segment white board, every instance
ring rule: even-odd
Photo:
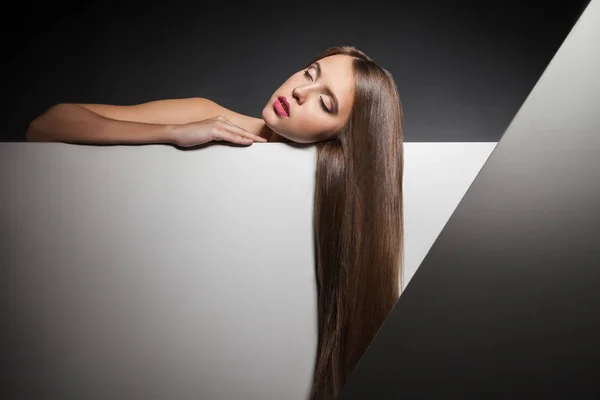
[[[185,151],[166,145],[96,147],[58,143],[0,143],[3,194],[1,199],[2,253],[0,261],[8,273],[12,332],[23,332],[13,350],[21,362],[13,371],[39,393],[69,395],[81,398],[274,399],[305,399],[309,391],[317,341],[316,291],[312,223],[316,148],[297,148],[279,143],[255,144],[248,148],[217,146]],[[497,143],[405,143],[404,203],[405,217],[405,285],[410,279]]]

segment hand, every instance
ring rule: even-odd
[[[224,117],[219,115],[219,116],[205,120],[180,125],[176,127],[175,136],[175,143],[180,146],[185,147],[189,147],[204,144],[213,141],[226,141],[246,145],[251,145],[254,141],[263,142],[267,142],[267,140],[244,129],[233,124]]]

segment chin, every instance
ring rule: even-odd
[[[265,125],[275,133],[280,136],[287,139],[287,135],[283,134],[279,128],[277,127],[277,123],[279,119],[279,117],[275,115],[274,114],[268,107],[263,108],[262,114],[262,118],[265,123]]]
[[[268,105],[264,107],[261,114],[262,118],[269,127],[271,127],[272,124],[270,123],[272,119],[272,116],[269,114]]]
[[[277,127],[276,129],[277,122],[279,118],[278,116],[274,114],[274,111],[270,110],[268,106],[263,109],[262,114],[262,118],[267,126],[272,130],[279,134]]]
[[[293,133],[287,132],[283,132],[278,126],[278,122],[281,120],[268,105],[262,110],[262,118],[264,121],[266,126],[283,139],[283,141],[287,141],[302,144],[307,144],[315,142],[307,138],[302,135],[297,135]]]

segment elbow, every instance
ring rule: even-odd
[[[39,141],[39,136],[40,128],[39,130],[40,120],[40,116],[29,123],[28,127],[25,133],[25,137],[27,142],[32,142]]]
[[[25,132],[25,137],[28,142],[44,141],[43,135],[48,117],[57,113],[61,113],[67,104],[61,103],[52,106],[43,113],[30,122]]]
[[[30,122],[25,133],[25,137],[27,142],[34,142],[43,141],[42,135],[44,131],[44,119],[45,114],[42,114]]]

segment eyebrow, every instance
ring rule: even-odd
[[[339,107],[338,101],[336,96],[335,95],[328,86],[326,89],[327,94],[331,96],[333,100],[333,109],[332,111],[336,114],[338,113]],[[322,72],[320,63],[316,60],[315,64],[317,72],[316,79],[320,79],[319,78]]]

